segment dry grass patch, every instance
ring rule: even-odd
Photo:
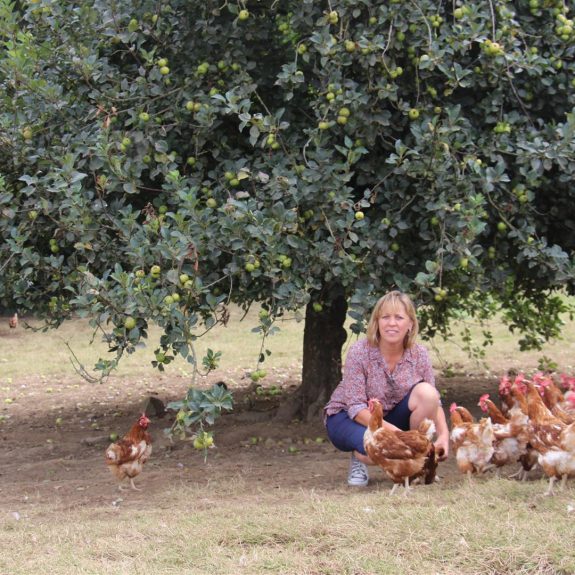
[[[44,333],[21,329],[9,330],[6,320],[0,324],[2,378],[15,377],[30,373],[32,365],[35,376],[73,375],[72,356],[66,345],[70,346],[82,365],[91,370],[99,358],[108,356],[107,348],[93,332],[87,321],[78,319],[65,323],[57,330]],[[540,351],[518,352],[517,338],[496,318],[489,323],[495,344],[486,348],[486,357],[480,362],[471,360],[460,343],[458,324],[454,326],[455,337],[448,341],[438,337],[424,343],[431,348],[435,367],[440,373],[453,371],[465,374],[498,375],[511,368],[519,370],[535,370],[541,358],[548,358],[557,364],[560,371],[575,372],[575,322],[565,318],[562,340],[547,342]],[[228,326],[217,326],[196,342],[197,355],[201,358],[208,348],[222,352],[220,369],[224,372],[241,368],[247,371],[255,369],[261,345],[261,336],[251,330],[258,325],[259,308],[254,307],[246,314],[239,307],[231,306]],[[304,322],[287,317],[276,321],[280,330],[266,340],[265,347],[272,352],[264,367],[295,368],[301,366]],[[151,365],[152,351],[158,344],[162,332],[152,325],[145,349],[124,357],[115,376],[130,377],[154,376],[158,373]],[[167,373],[191,377],[192,367],[178,357],[167,369]],[[470,320],[466,324],[471,330],[474,342],[481,342],[483,327]],[[348,340],[344,348],[344,354],[357,336],[348,331]],[[30,319],[30,324],[40,326],[39,322]]]
[[[575,496],[573,488],[554,498],[542,497],[543,482],[516,483],[512,481],[480,478],[471,488],[464,482],[445,487],[418,488],[408,497],[390,495],[387,481],[367,490],[294,490],[288,485],[272,491],[255,491],[247,479],[235,479],[208,486],[200,484],[173,489],[140,506],[74,509],[54,522],[49,504],[39,504],[22,520],[5,523],[0,532],[2,548],[9,551],[0,560],[0,572],[16,575],[37,571],[39,549],[43,571],[60,574],[107,573],[268,574],[409,574],[524,574],[571,573],[575,571],[575,552],[568,542],[573,517],[567,511],[567,502]]]

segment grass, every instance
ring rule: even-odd
[[[255,482],[251,472],[266,473],[266,455],[255,453],[248,467],[217,480],[205,475],[193,483],[183,483],[168,470],[165,474],[165,487],[136,504],[128,495],[117,507],[94,496],[89,503],[72,503],[63,496],[37,497],[20,504],[18,521],[13,509],[0,504],[0,574],[21,575],[39,571],[59,575],[99,574],[170,575],[236,574],[359,575],[384,574],[560,574],[575,573],[575,552],[569,543],[574,517],[568,506],[575,506],[575,490],[571,482],[565,491],[552,498],[543,497],[544,481],[517,482],[480,477],[471,488],[463,478],[416,490],[407,498],[388,495],[389,482],[381,482],[365,490],[350,490],[333,481],[322,489],[304,487],[306,483],[275,480]],[[105,350],[100,344],[88,345],[92,334],[86,322],[74,321],[46,334],[23,331],[9,332],[5,324],[0,327],[0,384],[13,379],[13,387],[31,377],[74,376],[64,341],[69,341],[81,362],[90,367]],[[455,343],[434,340],[435,364],[468,374],[499,374],[509,367],[533,370],[544,355],[561,369],[573,373],[575,325],[566,323],[563,341],[551,343],[540,352],[518,353],[514,340],[499,323],[493,322],[496,345],[487,349],[486,368],[470,361]],[[198,354],[208,347],[223,352],[221,371],[253,370],[261,341],[250,329],[257,324],[257,309],[240,322],[241,312],[235,309],[228,327],[214,330],[198,343]],[[273,353],[267,362],[273,368],[299,369],[301,365],[303,324],[286,320],[281,331],[266,342]],[[150,351],[140,350],[122,362],[117,378],[158,377],[149,364]],[[189,365],[179,361],[168,367],[167,377],[191,373]],[[287,458],[283,466],[311,465],[303,458]],[[327,454],[329,469],[342,461],[341,454]],[[160,332],[152,330],[149,346],[152,350]],[[11,489],[0,477],[0,491]]]
[[[558,371],[575,372],[575,322],[566,320],[562,340],[547,342],[540,351],[519,352],[517,339],[499,320],[493,320],[490,326],[495,344],[485,348],[485,358],[480,361],[471,360],[456,336],[448,342],[439,337],[423,342],[432,352],[434,363],[439,375],[459,374],[498,375],[509,369],[530,371],[537,369],[541,361],[556,363]],[[25,331],[25,349],[22,345],[22,338],[12,337],[4,321],[0,329],[1,344],[0,361],[3,377],[17,377],[29,374],[31,362],[36,376],[73,375],[72,356],[67,344],[84,367],[91,370],[99,358],[109,355],[99,336],[94,337],[93,330],[86,320],[75,320],[63,324],[58,330],[45,333]],[[262,343],[261,336],[251,330],[258,325],[258,309],[253,309],[246,315],[238,308],[232,308],[228,326],[217,326],[195,343],[197,357],[201,358],[208,348],[222,352],[220,367],[223,371],[255,370]],[[279,332],[267,339],[264,346],[272,352],[266,362],[266,366],[298,369],[301,365],[304,322],[289,318],[278,322]],[[161,333],[160,329],[152,326],[145,348],[123,358],[115,375],[130,377],[157,374],[151,364],[153,351],[158,344]],[[167,374],[190,375],[193,368],[180,357],[167,367]],[[470,323],[474,341],[481,341],[483,327]],[[348,340],[343,352],[356,337],[348,330]],[[32,319],[31,324],[38,326]]]
[[[110,355],[99,334],[95,335],[87,320],[77,319],[63,324],[58,330],[45,332],[19,331],[19,338],[3,324],[0,330],[0,337],[5,336],[0,354],[3,377],[17,377],[29,373],[31,360],[35,366],[34,374],[48,376],[74,374],[71,350],[85,368],[91,370],[99,358]],[[215,327],[195,343],[196,354],[200,360],[208,348],[222,352],[222,358],[220,366],[222,370],[239,369],[252,370],[256,368],[257,360],[262,343],[260,335],[251,331],[258,323],[258,311],[250,311],[246,317],[240,308],[231,308],[229,325]],[[294,319],[279,322],[281,329],[277,334],[267,339],[266,345],[272,352],[273,366],[284,368],[301,365],[302,352],[303,322],[298,322]],[[158,371],[150,365],[154,356],[153,351],[159,344],[161,329],[152,325],[145,346],[131,355],[125,355],[114,375],[130,377],[154,374]],[[179,357],[166,368],[167,373],[188,375],[193,371],[190,365]],[[39,322],[30,319],[30,326],[39,327]],[[21,346],[24,336],[26,347]]]
[[[387,488],[370,492],[340,490],[324,492],[291,489],[288,485],[273,493],[250,490],[244,479],[231,479],[205,490],[205,486],[173,487],[151,507],[136,509],[77,509],[67,512],[64,521],[55,526],[49,508],[30,512],[26,521],[6,523],[0,533],[3,554],[0,558],[0,572],[18,575],[37,571],[40,556],[42,572],[70,574],[116,573],[145,574],[157,573],[216,574],[398,574],[551,574],[575,572],[575,552],[568,541],[573,519],[567,512],[564,498],[545,499],[541,495],[541,483],[513,483],[503,480],[479,481],[471,488],[464,483],[447,491],[437,486],[418,490],[405,499],[401,496],[388,497]]]

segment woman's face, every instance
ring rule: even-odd
[[[385,304],[381,309],[379,314],[378,325],[380,338],[380,342],[391,345],[403,344],[406,335],[413,325],[412,321],[409,317],[403,303],[398,302],[394,305],[390,304]]]

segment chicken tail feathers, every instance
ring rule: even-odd
[[[436,471],[437,470],[439,457],[443,456],[443,448],[436,450],[434,445],[432,443],[425,461],[423,477],[424,477],[424,483],[427,485],[431,484],[435,481]]]
[[[430,419],[426,418],[420,424],[418,430],[430,440],[432,439],[436,431],[436,427],[434,422]]]

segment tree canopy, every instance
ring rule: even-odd
[[[575,35],[566,2],[551,0],[468,2],[333,0],[223,2],[176,0],[113,1],[0,0],[0,233],[1,305],[41,314],[54,326],[73,314],[88,314],[118,354],[134,350],[153,321],[165,329],[153,362],[161,368],[177,353],[197,362],[190,344],[205,329],[226,318],[227,303],[262,303],[261,328],[267,334],[279,313],[307,308],[307,315],[328,316],[336,294],[343,294],[358,333],[376,298],[393,286],[411,293],[419,305],[423,333],[448,332],[451,320],[463,313],[484,319],[499,311],[512,328],[519,330],[523,347],[535,346],[560,332],[560,314],[568,309],[556,290],[572,291],[575,206],[572,184],[575,173]],[[105,371],[115,365],[108,359],[98,366]]]

